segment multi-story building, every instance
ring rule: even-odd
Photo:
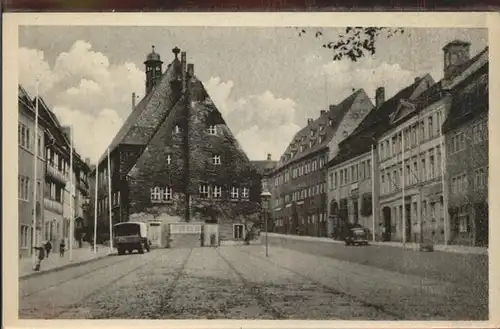
[[[261,177],[261,190],[270,192],[271,189],[269,185],[273,170],[278,162],[273,160],[272,159],[272,155],[268,154],[266,160],[260,160],[252,161],[252,163],[256,168],[258,172]],[[266,212],[268,217],[267,226],[267,231],[270,232],[274,231],[274,223],[272,219],[269,215],[269,211],[271,207],[270,200],[267,200],[267,204],[263,207],[261,215],[263,215],[264,210]],[[261,218],[260,224],[261,224],[260,228],[265,230],[264,219],[265,218]]]
[[[112,224],[123,221],[136,220],[145,221],[163,228],[155,238],[162,241],[155,243],[161,246],[170,245],[173,235],[191,233],[191,245],[199,244],[201,230],[214,229],[213,234],[224,240],[244,240],[247,227],[259,220],[260,204],[260,176],[241,148],[202,84],[194,74],[194,66],[186,63],[186,53],[182,51],[180,60],[178,56],[180,51],[177,47],[173,49],[175,56],[164,73],[160,56],[153,50],[146,58],[146,96],[139,102],[109,146],[112,202],[111,206]],[[106,153],[98,162],[98,235],[103,239],[109,236],[108,157]],[[172,222],[193,223],[175,226]]]
[[[363,89],[356,91],[338,105],[331,105],[328,111],[321,111],[318,120],[308,119],[307,125],[296,134],[280,159],[272,175],[271,185],[272,191],[272,216],[274,224],[274,232],[315,236],[327,236],[326,177],[326,164],[336,153],[338,149],[338,144],[352,132],[373,107],[373,104]]]
[[[484,113],[487,108],[487,70],[484,66],[487,56],[484,51],[470,60],[467,42],[453,41],[443,48],[445,60],[443,79],[435,84],[430,76],[415,79],[415,83],[401,91],[388,101],[379,106],[361,123],[359,127],[341,146],[339,154],[329,165],[330,216],[335,226],[342,228],[347,222],[358,223],[373,231],[377,238],[386,241],[421,242],[443,243],[471,239],[471,235],[480,236],[478,241],[487,236],[487,208],[486,204],[487,192],[482,174],[487,168],[487,143],[479,131],[487,126]],[[467,210],[474,208],[475,197],[479,200],[475,206],[481,214],[476,220],[477,228],[468,228]],[[359,173],[363,164],[371,160],[373,167],[371,173],[374,182],[361,179]],[[478,171],[478,189],[467,188],[467,182]],[[478,147],[471,147],[468,152],[460,153],[466,147],[465,135],[470,135],[470,140],[475,141]],[[447,208],[448,202],[455,213],[466,213],[449,221]],[[449,124],[449,141],[445,142],[442,126],[446,119]],[[372,204],[372,211],[368,210],[366,204]],[[470,74],[470,78],[460,78],[465,74]],[[482,159],[476,153],[486,154]],[[358,176],[354,170],[358,165]],[[474,106],[464,105],[472,102]],[[466,104],[464,99],[471,99]],[[469,82],[457,83],[461,80]],[[477,108],[482,110],[473,112]]]
[[[328,209],[329,231],[336,238],[340,238],[346,228],[348,223],[361,225],[370,230],[371,234],[379,235],[383,230],[378,219],[378,206],[381,201],[381,190],[385,196],[387,186],[385,172],[389,173],[389,164],[383,162],[402,149],[396,145],[401,142],[396,138],[392,141],[392,136],[388,135],[391,128],[391,121],[399,111],[405,107],[408,101],[416,98],[434,82],[429,75],[422,78],[417,79],[388,100],[385,100],[385,90],[382,86],[376,90],[376,108],[369,113],[353,133],[340,144],[340,149],[337,155],[328,165]],[[381,164],[384,168],[384,178],[379,177]],[[376,141],[382,139],[378,147]],[[399,172],[397,168],[393,169]]]
[[[47,122],[39,117],[38,122],[38,136],[35,136],[35,108],[29,95],[20,85],[18,91],[18,197],[19,221],[19,253],[20,257],[25,257],[31,255],[33,243],[32,239],[33,235],[33,212],[36,211],[36,237],[35,244],[40,243],[42,238],[43,219],[45,210],[42,183],[45,178],[45,172],[46,168],[45,164],[44,147],[45,142],[44,137],[47,126]],[[37,162],[36,179],[36,185],[34,169],[35,158]],[[37,189],[36,204],[34,201],[34,190],[35,185]],[[35,145],[37,144],[38,154],[35,155]]]
[[[450,232],[449,237],[450,243],[478,246],[488,245],[488,171],[489,167],[488,146],[488,111],[489,107],[488,98],[488,52],[487,48],[470,60],[468,59],[469,47],[467,43],[455,42],[449,52],[456,52],[455,60],[461,60],[460,67],[455,77],[448,87],[451,91],[453,99],[449,110],[449,114],[443,126],[446,143],[446,167],[448,191],[449,227]],[[448,65],[454,65],[451,57]]]

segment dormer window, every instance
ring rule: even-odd
[[[324,141],[324,137],[322,136],[320,136],[319,139],[319,143],[322,143]]]
[[[217,134],[217,130],[215,125],[210,125],[208,128],[208,133],[211,135],[215,135]]]
[[[213,155],[212,159],[212,163],[215,165],[220,165],[221,163],[221,159],[220,155]]]
[[[324,129],[324,125],[320,125],[319,127],[319,131],[323,131]]]
[[[310,136],[313,137],[315,133],[314,130],[311,130],[310,132]]]
[[[300,152],[303,152],[304,150],[304,146],[302,145],[300,145]]]
[[[329,126],[333,126],[333,120],[331,119],[329,119]]]
[[[309,148],[312,148],[313,144],[314,145],[313,141],[309,141]]]
[[[175,134],[179,134],[181,131],[180,125],[176,124],[174,128],[174,132]]]

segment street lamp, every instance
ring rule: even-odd
[[[265,230],[266,234],[265,238],[266,250],[266,257],[268,257],[268,226],[267,219],[268,203],[271,196],[271,194],[267,189],[267,185],[263,190],[260,196],[261,196],[262,208],[265,224]]]

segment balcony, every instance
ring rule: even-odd
[[[68,177],[63,173],[56,168],[49,164],[47,164],[46,167],[46,171],[47,175],[54,179],[63,184],[66,184],[68,181]]]
[[[44,198],[44,207],[45,209],[61,215],[63,214],[63,206],[61,202],[46,198]]]

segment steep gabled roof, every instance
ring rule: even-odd
[[[485,63],[480,69],[469,76],[452,90],[452,101],[449,113],[448,114],[442,127],[444,133],[446,133],[465,122],[488,110],[489,106],[489,76],[488,72],[489,64]]]
[[[329,162],[328,166],[336,165],[354,157],[358,156],[369,151],[375,140],[385,132],[391,128],[391,119],[398,109],[402,100],[407,100],[419,97],[415,93],[422,84],[427,83],[423,78],[415,81],[410,85],[401,90],[388,100],[383,103],[377,108],[373,110],[367,115],[350,136],[340,143],[339,147],[339,151],[336,157]]]
[[[171,87],[171,82],[175,79],[181,64],[179,60],[175,58],[164,73],[155,87],[141,100],[130,114],[103,154],[99,160],[99,165],[107,156],[107,149],[111,152],[120,144],[147,145],[153,136],[157,128],[163,121],[166,114],[174,104],[171,102],[174,97],[174,93]]]
[[[285,150],[284,155],[288,155],[294,152],[296,153],[294,157],[278,163],[277,167],[279,167],[290,164],[303,158],[328,146],[329,143],[334,136],[340,123],[352,107],[358,97],[368,97],[363,89],[359,89],[353,93],[337,105],[330,105],[329,111],[327,111],[318,118],[310,123],[295,134],[291,142]],[[300,145],[304,145],[304,149],[300,152]],[[309,147],[309,142],[313,143],[312,147]],[[319,139],[321,135],[322,140]]]

